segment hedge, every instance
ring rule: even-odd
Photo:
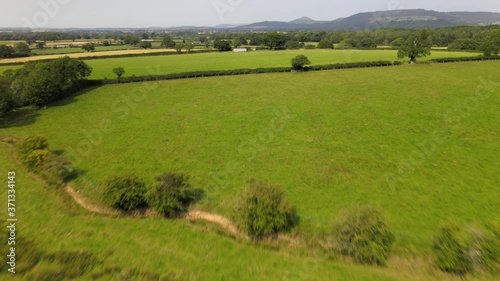
[[[475,56],[473,57],[469,57],[449,58],[430,59],[431,62],[442,63],[455,62],[474,61],[496,60],[500,60],[500,56]]]

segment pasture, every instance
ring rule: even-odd
[[[111,58],[85,61],[94,69],[90,79],[116,78],[111,69],[119,66],[124,67],[126,72],[124,77],[135,75],[140,76],[208,70],[226,70],[246,68],[273,67],[285,67],[290,66],[290,59],[299,54],[304,54],[309,58],[313,65],[374,61],[397,61],[397,51],[392,50],[287,50],[285,51],[260,51],[245,53],[218,53],[189,54],[162,56],[146,56],[123,58]],[[68,55],[72,57],[99,56],[133,53],[143,53],[165,51],[167,50],[148,50],[113,51],[92,53],[72,54]],[[420,60],[425,61],[433,58],[456,57],[467,57],[473,54],[464,52],[433,52],[431,56]],[[9,59],[0,60],[0,63],[18,60],[33,60],[60,56],[39,56],[27,58]],[[7,69],[17,69],[21,66],[4,66],[0,66],[0,74]]]
[[[340,210],[354,204],[371,203],[383,207],[396,236],[396,255],[429,254],[432,238],[441,223],[451,219],[465,222],[498,220],[498,198],[487,194],[498,194],[500,167],[497,160],[500,155],[498,136],[500,121],[498,88],[499,62],[416,65],[303,73],[269,74],[104,86],[88,91],[54,106],[41,110],[0,131],[0,135],[20,137],[36,134],[48,136],[54,150],[64,150],[83,173],[73,184],[86,196],[99,203],[100,182],[104,177],[115,174],[133,172],[151,182],[155,176],[165,171],[184,172],[191,176],[194,186],[204,188],[208,194],[198,208],[230,216],[234,197],[247,181],[255,178],[284,188],[301,216],[299,231],[302,235],[315,237],[326,231]]]

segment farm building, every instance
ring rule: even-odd
[[[68,46],[71,47],[81,47],[89,42],[73,42]]]
[[[237,52],[235,53],[240,52],[247,52],[247,49],[245,48],[235,48],[234,47],[233,52]]]

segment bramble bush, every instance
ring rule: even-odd
[[[352,258],[359,263],[366,264],[385,265],[391,251],[394,240],[394,236],[388,227],[380,210],[370,206],[364,206],[362,207],[355,207],[349,210],[344,211],[339,220],[335,225],[333,231],[333,239],[334,243],[333,250],[338,253]]]
[[[477,225],[469,226],[465,232],[457,223],[448,223],[442,226],[439,232],[434,239],[432,248],[436,265],[443,271],[459,275],[463,275],[473,272],[498,272],[498,266],[500,259],[500,233],[495,227],[488,225],[484,227]]]
[[[146,200],[149,206],[153,208],[157,211],[165,215],[170,217],[187,210],[190,204],[196,200],[197,191],[191,187],[188,181],[189,177],[182,174],[166,173],[156,178],[157,183],[146,193]]]
[[[28,157],[33,151],[38,150],[46,150],[48,147],[48,142],[46,138],[42,136],[30,136],[25,139],[18,141],[15,146],[17,154],[23,163],[26,164]]]
[[[145,183],[138,177],[134,175],[120,175],[116,176],[112,176],[106,179],[103,184],[104,185],[103,200],[111,207],[127,211],[146,206],[145,196],[146,190]]]
[[[237,226],[255,240],[258,240],[266,236],[273,235],[288,231],[298,224],[298,218],[294,209],[286,198],[282,190],[270,185],[255,181],[251,181],[247,188],[242,191],[237,202],[237,207],[235,208],[234,217]]]

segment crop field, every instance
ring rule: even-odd
[[[305,236],[317,236],[328,230],[338,211],[354,204],[373,203],[383,208],[396,235],[396,255],[429,255],[433,235],[441,223],[451,219],[462,222],[497,221],[500,213],[497,197],[486,194],[499,194],[500,121],[498,87],[500,72],[500,62],[476,62],[469,63],[417,65],[308,73],[269,74],[104,86],[81,94],[54,106],[41,110],[0,130],[0,136],[24,137],[35,134],[47,136],[54,150],[63,150],[83,173],[73,184],[85,196],[99,203],[100,183],[104,177],[115,174],[134,172],[150,182],[157,175],[165,171],[183,172],[191,176],[192,184],[206,190],[206,195],[197,208],[230,216],[235,196],[248,180],[256,179],[283,187],[302,219],[298,231]],[[161,225],[180,231],[189,227],[181,223],[140,220],[137,224],[156,233],[150,239],[168,236]],[[93,224],[109,229],[126,223],[96,220]],[[167,239],[196,239],[196,230],[189,230],[187,237],[171,237]],[[216,241],[230,247],[243,247],[210,235]],[[153,263],[151,271],[163,267]],[[193,254],[191,259],[205,254]]]

